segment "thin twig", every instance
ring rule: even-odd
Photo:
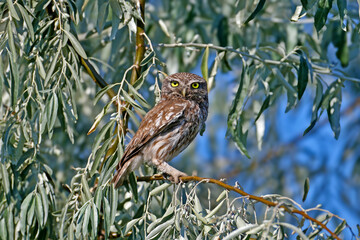
[[[194,43],[179,43],[165,44],[161,43],[157,45],[157,47],[170,48],[180,47],[185,48],[207,48],[213,49],[219,51],[233,52],[246,57],[251,58],[264,64],[271,65],[283,65],[290,66],[291,63],[287,59],[283,61],[279,61],[267,59],[263,59],[255,55],[250,54],[231,47],[225,47],[217,46],[212,44]],[[319,74],[331,75],[331,76],[350,81],[358,83],[360,83],[360,79],[351,77],[349,77],[333,72],[333,70],[327,67],[324,67],[311,63],[311,65],[314,71],[315,72]],[[301,62],[297,59],[293,59],[291,60],[295,62],[298,64]]]
[[[197,181],[197,182],[201,181],[215,184],[223,188],[237,193],[243,196],[245,196],[252,200],[255,200],[264,204],[270,207],[276,207],[284,209],[286,212],[300,215],[309,220],[317,224],[330,233],[333,238],[339,240],[341,239],[324,224],[316,219],[310,216],[304,211],[296,209],[291,209],[284,205],[278,205],[278,203],[270,201],[258,196],[252,195],[240,189],[222,182],[222,181],[210,178],[206,178],[195,176],[187,176],[185,177],[180,177],[181,182]],[[160,180],[165,180],[163,176],[159,175],[155,175],[152,176],[137,177],[137,181],[143,181],[148,182]]]

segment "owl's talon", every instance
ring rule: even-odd
[[[183,177],[189,176],[187,174],[179,171],[179,172],[168,174],[170,173],[163,173],[164,178],[165,178],[172,182],[173,183],[177,184],[181,182],[182,182],[180,178]]]

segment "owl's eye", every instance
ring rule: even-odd
[[[195,82],[196,83],[192,83],[191,86],[194,90],[195,89],[199,88],[199,83]]]
[[[176,81],[172,81],[171,84],[172,87],[177,87],[179,84],[180,83]]]

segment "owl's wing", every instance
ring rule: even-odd
[[[128,145],[121,160],[117,168],[118,169],[122,168],[127,161],[128,161],[145,147],[152,139],[161,134],[178,125],[184,117],[184,112],[188,104],[186,100],[178,101],[181,99],[169,99],[167,100],[161,101],[152,109],[146,114],[139,127],[136,133]]]

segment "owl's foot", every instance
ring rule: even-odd
[[[177,184],[181,182],[180,178],[183,177],[189,176],[185,173],[177,170],[175,171],[174,171],[170,173],[163,173],[163,176],[169,180],[173,183]]]
[[[157,164],[155,163],[157,169],[163,173],[163,176],[169,180],[174,183],[179,183],[180,181],[180,177],[188,176],[187,175],[187,174],[176,169],[165,162],[161,162]]]

